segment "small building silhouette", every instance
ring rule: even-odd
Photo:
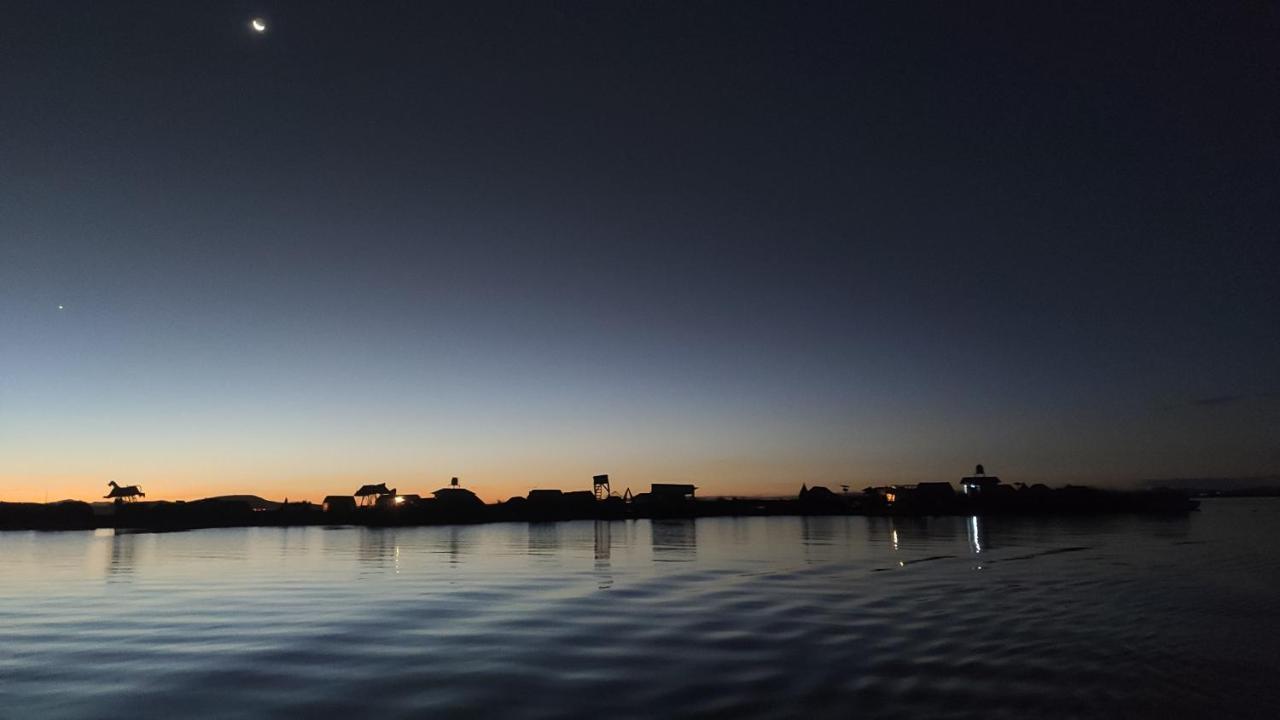
[[[976,466],[974,475],[962,478],[961,483],[962,492],[966,495],[976,497],[993,492],[1000,483],[999,477],[986,475],[982,464]]]
[[[356,502],[354,497],[350,496],[334,495],[324,497],[322,508],[325,513],[337,514],[354,512],[356,508]]]
[[[893,486],[868,486],[862,490],[863,497],[873,502],[880,504],[892,504],[896,498],[897,487]]]
[[[651,499],[665,502],[676,501],[692,501],[695,495],[696,487],[690,484],[677,484],[655,483],[651,485],[650,495]]]
[[[828,488],[823,486],[815,486],[809,489],[806,484],[803,484],[798,494],[798,500],[803,502],[807,501],[812,502],[825,502],[832,499],[839,500],[838,496]]]
[[[434,499],[442,505],[452,508],[469,508],[482,507],[484,503],[475,493],[470,490],[460,487],[458,477],[452,477],[449,487],[439,489],[433,492]]]
[[[844,499],[825,486],[815,486],[810,488],[803,484],[797,498],[800,508],[806,512],[825,514],[842,510],[847,507]]]
[[[948,482],[922,482],[915,485],[914,495],[917,500],[927,502],[946,501],[954,499],[956,494],[952,485]]]
[[[362,508],[376,505],[379,499],[384,496],[394,496],[396,493],[396,489],[389,489],[384,482],[376,485],[368,484],[361,486],[353,495],[359,499],[359,504]]]
[[[392,508],[411,507],[419,504],[423,501],[419,494],[396,494],[394,495],[385,495],[379,496],[376,503],[376,507],[383,508]]]
[[[577,514],[590,514],[595,511],[597,502],[600,502],[594,492],[583,490],[578,491],[572,491],[563,493],[560,500],[561,504],[567,511]]]
[[[530,518],[541,520],[549,520],[558,518],[565,513],[565,493],[558,489],[531,489],[527,495],[523,508]]]

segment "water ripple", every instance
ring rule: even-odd
[[[0,533],[0,718],[424,717],[429,716],[544,718],[605,714],[623,717],[1129,717],[1256,716],[1280,702],[1269,675],[1280,660],[1280,633],[1269,619],[1280,604],[1280,504],[1221,501],[1188,519],[1040,519],[730,518],[672,521],[381,529],[325,528],[220,530],[164,535]]]

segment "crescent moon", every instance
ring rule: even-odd
[[[253,30],[258,33],[264,33],[267,29],[267,25],[265,21],[259,18],[253,18],[250,23]]]

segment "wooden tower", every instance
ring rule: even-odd
[[[609,497],[611,492],[609,481],[609,476],[605,474],[593,476],[593,484],[594,494],[597,501],[601,501]]]

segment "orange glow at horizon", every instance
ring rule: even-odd
[[[334,487],[321,491],[298,488],[266,493],[243,488],[211,487],[206,490],[196,489],[184,492],[168,493],[157,492],[154,484],[138,483],[146,495],[143,501],[182,501],[187,502],[213,497],[243,495],[259,496],[268,501],[311,502],[318,505],[328,495],[351,495],[359,485]],[[88,489],[81,483],[51,484],[47,496],[44,489],[25,492],[6,491],[0,494],[0,503],[36,503],[69,501],[106,502],[106,491]],[[489,504],[505,501],[516,496],[524,497],[532,488],[557,489],[564,491],[591,490],[590,482],[580,486],[563,483],[541,483],[534,485],[521,486],[511,485],[482,487],[462,485]],[[704,497],[732,496],[755,497],[789,496],[795,494],[796,488],[768,487],[734,491],[723,490],[718,491],[699,485],[698,495]],[[429,498],[432,492],[448,485],[443,484],[430,489],[400,487],[396,488],[400,494],[417,494]],[[650,483],[629,486],[633,493],[647,492]],[[0,483],[10,488],[13,483],[4,478]]]
[[[308,501],[319,504],[327,495],[351,495],[360,485],[384,482],[399,493],[428,497],[436,490],[448,487],[451,476],[459,476],[461,483],[488,504],[526,495],[531,489],[592,490],[592,477],[602,472],[609,473],[613,490],[620,495],[628,488],[633,494],[648,491],[650,483],[691,483],[698,487],[698,496],[792,497],[802,485],[824,486],[838,493],[842,484],[856,494],[866,487],[919,482],[924,479],[958,482],[960,472],[948,472],[952,465],[895,472],[855,472],[850,464],[789,457],[770,461],[746,458],[720,461],[636,460],[603,468],[592,462],[527,461],[518,459],[510,466],[493,463],[429,473],[390,465],[365,472],[345,471],[323,472],[272,464],[258,471],[241,466],[209,467],[196,471],[175,471],[158,464],[117,464],[108,472],[61,472],[35,464],[0,469],[0,502],[102,501],[112,480],[124,485],[140,485],[148,501],[188,501],[227,495],[254,495],[270,501]],[[1036,478],[1054,485],[1069,482],[1125,487],[1134,481],[1124,477],[1096,478],[1064,476]]]
[[[319,504],[326,495],[350,495],[362,484],[384,481],[400,493],[428,496],[434,491],[449,486],[448,476],[388,479],[380,475],[333,475],[304,479],[275,480],[265,478],[223,479],[219,480],[196,477],[182,477],[167,473],[153,477],[137,474],[117,477],[68,475],[64,476],[0,476],[0,502],[54,502],[66,500],[93,502],[103,501],[108,489],[107,482],[113,479],[122,484],[138,484],[146,494],[146,501],[189,501],[225,495],[255,495],[271,501],[308,501]],[[628,488],[634,493],[646,491],[651,482],[693,482],[703,496],[738,495],[765,496],[794,494],[799,483],[746,483],[730,480],[699,480],[684,476],[672,477],[646,474],[643,481],[624,482],[621,478],[613,480],[618,495]],[[531,489],[592,490],[591,475],[586,475],[581,482],[531,478],[524,480],[489,479],[481,477],[462,478],[461,486],[474,492],[487,503],[503,501],[515,496],[525,496]]]
[[[221,458],[211,451],[135,454],[108,449],[74,456],[43,452],[21,459],[10,454],[0,472],[0,502],[102,501],[112,480],[124,485],[140,485],[148,501],[189,501],[225,495],[254,495],[270,501],[308,501],[319,504],[327,495],[350,495],[363,484],[385,483],[402,494],[429,495],[448,486],[453,475],[488,504],[526,495],[531,489],[592,490],[592,476],[607,472],[614,492],[646,492],[652,483],[691,483],[698,487],[698,496],[792,497],[802,485],[827,487],[837,493],[844,484],[855,494],[865,487],[942,480],[956,482],[972,464],[952,459],[901,467],[887,459],[874,463],[839,457],[822,458],[800,452],[729,454],[713,459],[633,451],[567,459],[555,453],[522,448],[495,459],[491,453],[457,452],[372,453],[314,452],[307,456],[280,453],[259,456],[243,451]],[[1123,477],[1062,476],[1035,476],[1040,482],[1122,485],[1131,481]],[[1027,468],[1001,464],[1002,473],[1010,480],[1029,476]]]

